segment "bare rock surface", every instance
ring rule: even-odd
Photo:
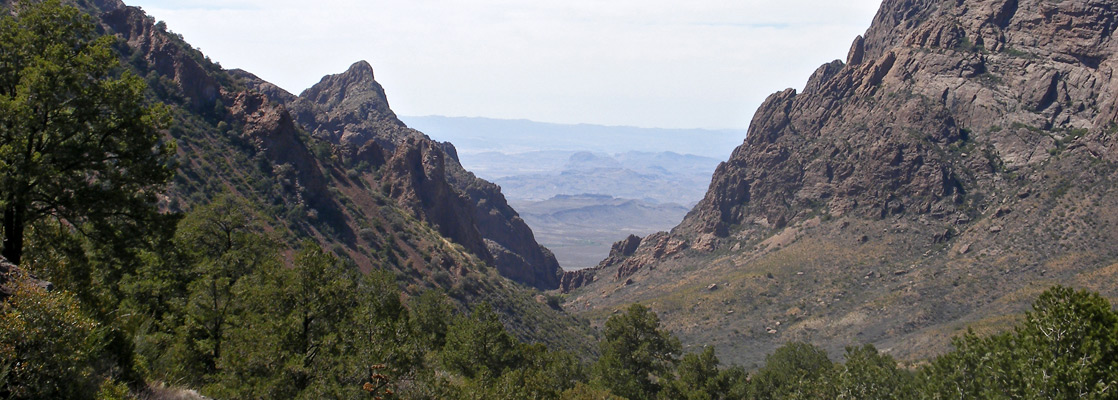
[[[519,282],[542,289],[559,288],[561,269],[553,254],[535,241],[532,231],[509,205],[497,186],[474,175],[462,167],[452,144],[435,141],[418,131],[406,127],[390,109],[384,90],[375,80],[373,68],[362,60],[354,64],[344,73],[328,76],[288,103],[296,122],[314,136],[333,144],[335,152],[352,165],[364,164],[373,167],[386,166],[381,181],[389,187],[389,195],[443,235],[464,247],[483,260],[494,265],[502,275]]]
[[[802,93],[790,88],[770,96],[755,113],[746,140],[716,171],[706,196],[672,232],[648,236],[631,256],[608,259],[585,289],[576,289],[568,306],[593,318],[632,300],[652,304],[669,326],[691,343],[715,342],[722,358],[753,363],[784,340],[805,340],[822,344],[837,355],[844,346],[869,342],[910,360],[946,349],[950,336],[971,322],[985,328],[1028,307],[1025,298],[1054,283],[1099,286],[1086,276],[1109,276],[1118,257],[1118,232],[1104,227],[1116,219],[1114,194],[1118,173],[1115,140],[1118,123],[1118,79],[1114,79],[1118,3],[1093,0],[885,0],[867,33],[854,39],[847,60],[828,63],[811,75]],[[745,319],[748,313],[785,321],[778,333]],[[1113,288],[1101,287],[1105,295],[1118,295]],[[722,290],[704,290],[715,282]]]

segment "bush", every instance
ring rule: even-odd
[[[1011,332],[984,338],[971,333],[955,340],[955,350],[937,359],[923,371],[925,389],[935,397],[945,396],[975,398],[1052,398],[1068,399],[1113,398],[1114,387],[1118,387],[1118,317],[1107,300],[1096,294],[1057,286],[1043,293],[1034,304],[1033,311],[1027,314],[1026,322]]]
[[[105,381],[100,371],[106,367],[98,363],[104,356],[107,330],[83,313],[73,295],[61,291],[49,292],[25,278],[17,277],[10,282],[15,289],[13,294],[0,309],[0,397],[8,399],[91,399]]]

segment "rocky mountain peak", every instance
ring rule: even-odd
[[[998,179],[995,169],[1036,165],[1048,159],[1068,131],[1104,132],[1114,122],[1111,72],[1116,12],[1112,3],[1085,0],[1057,2],[1016,0],[932,1],[886,0],[865,37],[855,38],[846,64],[836,60],[819,68],[810,78],[802,94],[790,89],[770,96],[755,114],[746,143],[716,172],[710,193],[682,226],[695,233],[731,234],[727,227],[751,225],[758,221],[791,221],[818,209],[838,216],[853,211],[877,217],[905,213],[968,219]],[[1105,141],[1082,143],[1107,158]],[[969,145],[990,150],[961,152],[956,157],[950,149]]]
[[[812,341],[839,350],[852,338],[887,345],[904,358],[947,346],[952,324],[1020,312],[1028,306],[1014,299],[1013,293],[1053,284],[1094,285],[1100,275],[1111,279],[1118,256],[1118,230],[1103,228],[1118,223],[1118,81],[1117,2],[1097,0],[885,0],[866,34],[854,39],[845,61],[828,62],[811,75],[802,93],[791,88],[771,95],[756,111],[743,144],[717,168],[706,196],[673,231],[645,237],[632,255],[610,258],[595,270],[564,277],[564,288],[588,285],[570,304],[581,308],[606,309],[632,301],[661,305],[665,323],[700,337],[728,338],[723,347],[741,345],[757,349],[786,340]],[[684,302],[680,294],[704,293],[721,301]],[[741,319],[729,306],[771,321]],[[793,324],[776,330],[777,321]]]
[[[497,186],[476,177],[461,166],[453,145],[432,140],[421,132],[406,127],[390,109],[384,89],[376,82],[372,66],[361,60],[341,74],[329,75],[288,103],[296,121],[315,136],[334,144],[334,153],[351,166],[384,167],[381,181],[389,189],[387,194],[416,217],[430,225],[447,238],[461,245],[484,261],[495,266],[502,275],[519,282],[545,289],[558,288],[561,270],[553,255],[535,241],[531,230],[508,204]],[[275,92],[274,88],[262,82],[249,83],[262,91]]]
[[[347,112],[360,111],[371,117],[379,119],[396,119],[395,114],[391,111],[383,87],[376,81],[371,65],[365,61],[360,61],[351,65],[348,70],[340,74],[324,76],[318,83],[303,92],[300,97],[306,99],[327,109]]]
[[[390,107],[383,87],[376,81],[372,67],[366,61],[358,61],[343,73],[325,76],[320,82],[301,93],[299,97],[288,104],[297,121],[306,127],[316,136],[342,146],[344,151],[352,152],[372,141],[388,151],[392,151],[407,138],[424,136],[408,128],[397,117]]]
[[[370,63],[365,60],[361,60],[352,64],[342,75],[354,76],[358,76],[362,78],[366,77],[369,79],[374,79],[374,72],[372,67]]]
[[[504,276],[525,284],[547,289],[558,287],[560,268],[553,255],[535,241],[531,231],[501,195],[499,187],[478,178],[461,167],[452,144],[435,142],[420,132],[406,127],[390,108],[385,91],[376,80],[372,66],[366,61],[355,62],[343,73],[327,76],[298,97],[244,70],[224,71],[186,44],[136,7],[125,7],[115,0],[97,0],[105,26],[128,43],[136,61],[144,61],[154,72],[174,83],[168,91],[196,112],[212,114],[219,104],[228,125],[243,128],[238,140],[253,146],[280,179],[276,188],[293,204],[309,207],[308,217],[332,226],[330,231],[351,247],[359,240],[377,241],[375,233],[359,235],[346,223],[374,210],[375,196],[388,195],[399,206],[450,240],[461,245],[481,261],[491,264]],[[349,196],[351,202],[364,205],[363,210],[342,207],[338,196]],[[368,255],[353,252],[355,260],[369,262]],[[310,132],[315,139],[307,143],[301,131]],[[317,153],[325,146],[331,154]],[[235,80],[248,90],[231,85]],[[219,134],[234,135],[232,128]],[[378,189],[385,193],[368,193]]]

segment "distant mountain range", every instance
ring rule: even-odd
[[[434,140],[453,142],[462,165],[480,177],[496,183],[535,233],[540,243],[552,250],[564,269],[571,270],[594,265],[608,254],[611,244],[631,234],[644,235],[669,228],[679,223],[686,211],[704,196],[715,168],[745,137],[744,130],[654,129],[589,125],[567,125],[518,120],[429,116],[401,118],[410,126],[425,132]]]
[[[536,240],[550,249],[564,269],[572,270],[594,266],[607,256],[612,244],[628,235],[647,235],[679,223],[690,208],[675,203],[657,204],[639,200],[617,198],[606,195],[581,194],[577,195],[558,195],[543,201],[510,201],[510,205],[514,207],[536,234]]]
[[[511,154],[550,150],[577,152],[584,151],[613,154],[633,151],[658,153],[668,151],[684,154],[690,154],[726,160],[734,148],[742,143],[746,135],[746,130],[669,129],[581,124],[559,124],[538,122],[526,120],[510,120],[483,118],[434,116],[402,116],[399,118],[410,127],[424,132],[435,140],[452,142],[462,154],[490,151]]]
[[[653,203],[673,203],[690,206],[702,198],[710,182],[710,176],[720,161],[713,158],[667,152],[658,153],[631,152],[612,155],[602,153],[549,151],[518,154],[508,154],[491,152],[475,154],[468,159],[478,175],[491,179],[501,187],[507,198],[519,200],[546,200],[558,195],[597,194],[629,199],[638,199]]]

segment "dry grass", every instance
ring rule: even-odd
[[[145,391],[137,396],[139,400],[208,400],[209,398],[201,395],[195,390],[179,387],[173,387],[161,382],[151,382],[147,387]]]

